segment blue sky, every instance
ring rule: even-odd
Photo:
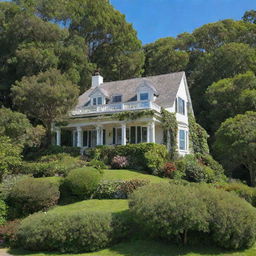
[[[191,32],[196,28],[204,24],[230,18],[237,20],[241,18],[246,10],[256,9],[256,0],[110,0],[114,7],[127,16],[126,20],[133,24],[134,28],[138,31],[138,35],[144,44],[147,43],[152,42],[160,38],[170,36],[175,36],[184,32]]]

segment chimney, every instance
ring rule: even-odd
[[[101,85],[102,83],[103,85],[103,77],[101,76],[99,71],[95,71],[94,75],[92,77],[92,88],[95,88]]]

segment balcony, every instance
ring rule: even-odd
[[[111,113],[124,111],[137,110],[154,110],[159,113],[161,112],[161,107],[153,102],[151,101],[142,101],[140,102],[134,102],[120,103],[101,105],[84,107],[71,111],[71,116],[78,116],[90,114],[105,113]]]

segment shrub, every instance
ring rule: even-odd
[[[104,164],[105,163],[101,161],[96,159],[95,159],[91,160],[91,161],[87,163],[87,165],[95,168],[99,170],[102,170],[107,168],[108,167]]]
[[[126,157],[124,156],[116,156],[112,159],[111,166],[114,169],[122,169],[127,167],[128,165],[128,161]]]
[[[158,173],[159,176],[163,177],[174,178],[175,176],[175,172],[177,172],[177,169],[175,163],[171,162],[166,162],[168,163],[165,163],[163,167]]]
[[[231,249],[238,249],[251,246],[255,243],[256,235],[256,209],[252,207],[249,203],[244,200],[233,194],[228,192],[207,187],[202,185],[198,187],[198,196],[200,196],[207,206],[210,217],[209,221],[210,233],[213,240],[216,244],[224,248]]]
[[[131,195],[130,208],[131,212],[134,216],[135,221],[143,226],[148,233],[156,237],[169,241],[175,239],[182,240],[185,244],[187,241],[187,236],[188,232],[197,231],[208,231],[208,221],[209,215],[206,206],[193,190],[188,186],[180,186],[161,183],[159,184],[153,184],[140,188]]]
[[[165,162],[168,155],[168,152],[165,146],[163,145],[151,143],[143,143],[139,144],[135,144],[112,146],[102,146],[87,150],[86,154],[92,159],[97,159],[102,161],[106,164],[111,164],[112,159],[116,156],[123,156],[127,157],[128,161],[128,165],[127,167],[132,169],[139,170],[143,170],[147,171],[151,173],[156,169],[160,168],[161,164]],[[150,151],[147,155],[146,153]]]
[[[216,188],[226,190],[224,191],[232,192],[239,196],[239,197],[243,198],[255,207],[256,205],[256,189],[248,186],[244,184],[237,182],[233,182],[229,183],[219,183],[215,185]]]
[[[4,224],[6,220],[7,214],[7,206],[3,200],[0,200],[0,225]]]
[[[16,235],[17,233],[18,228],[20,224],[21,220],[13,220],[8,222],[3,225],[0,225],[0,238],[4,243],[6,245],[11,246],[15,246],[17,239]]]
[[[202,182],[211,183],[225,180],[226,178],[224,174],[223,173],[223,169],[216,165],[219,164],[210,157],[212,156],[208,156],[200,155],[203,156],[199,161],[194,155],[186,155],[186,156],[181,159],[180,159],[175,162],[178,170],[185,175],[182,176],[187,180],[191,182]],[[211,168],[213,164],[209,164],[209,162],[205,162],[208,160],[215,164],[214,169]],[[202,160],[204,159],[205,161]]]
[[[59,214],[48,212],[50,213],[37,213],[23,220],[17,234],[17,239],[21,247],[25,249],[36,251],[40,250],[49,251],[74,252],[92,252],[106,247],[114,243],[118,242],[121,238],[126,236],[128,228],[125,219],[121,219],[117,216],[110,213],[100,212],[67,213],[59,213]]]
[[[71,171],[68,175],[65,181],[65,183],[68,187],[72,193],[74,195],[78,196],[78,197],[83,199],[85,198],[89,198],[94,192],[99,184],[102,177],[102,173],[98,170],[94,168],[90,167],[84,167],[86,168],[76,169]]]
[[[143,186],[149,184],[149,181],[145,180],[133,179],[135,180],[123,181],[104,181],[100,183],[97,189],[93,195],[93,198],[100,199],[127,199],[129,195],[130,194],[138,188]]]
[[[25,174],[31,174],[35,177],[41,177],[62,176],[66,176],[69,172],[71,170],[76,168],[83,167],[86,163],[78,158],[73,157],[65,153],[61,153],[59,154],[49,155],[41,157],[37,162],[23,162],[23,164],[20,172],[24,173]]]
[[[60,195],[59,188],[59,184],[48,180],[28,177],[29,178],[19,180],[14,186],[8,195],[7,202],[11,209],[11,217],[18,217],[27,215],[41,210],[45,210],[57,203]]]

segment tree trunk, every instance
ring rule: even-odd
[[[46,136],[45,145],[46,147],[51,145],[52,135],[51,127],[51,123],[50,123],[46,125]]]
[[[187,230],[185,230],[183,234],[183,244],[186,245],[187,245]]]

